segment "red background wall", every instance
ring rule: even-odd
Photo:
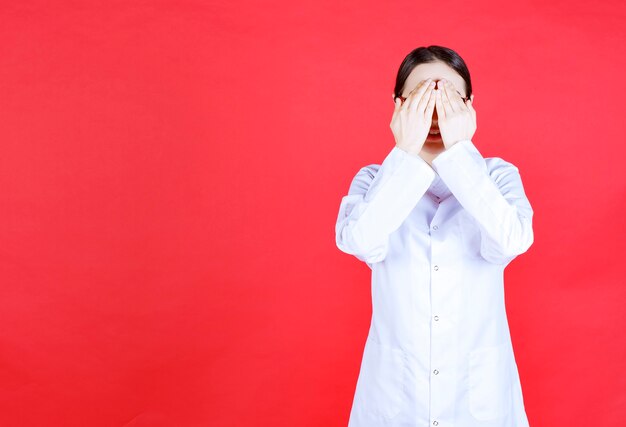
[[[474,142],[485,157],[499,156],[518,165],[534,210],[535,244],[506,269],[506,295],[510,324],[530,422],[534,426],[621,426],[626,415],[624,242],[626,197],[624,3],[620,1],[424,2],[212,2],[180,1],[0,2],[0,426],[346,426],[371,312],[368,266],[334,247],[334,226],[340,200],[360,166],[381,162],[394,144],[389,124],[393,107],[390,97],[399,63],[412,48],[436,43],[456,49],[468,63],[473,79],[478,127]]]

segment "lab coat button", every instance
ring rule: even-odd
[[[433,227],[434,230],[437,230],[438,228],[437,224],[436,226],[435,224]]]
[[[438,321],[439,320],[439,316],[435,315],[434,318],[435,321]]]
[[[434,267],[435,272],[436,271],[440,268],[436,265]]]
[[[437,426],[438,425],[438,421],[434,420],[436,421],[433,421],[433,425]]]
[[[436,376],[439,372],[436,368],[433,372]]]

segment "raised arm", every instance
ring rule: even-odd
[[[419,156],[405,151],[395,145],[381,165],[372,165],[361,168],[352,181],[347,195],[342,198],[335,230],[337,247],[342,251],[355,256],[360,260],[370,264],[384,260],[388,251],[389,234],[397,230],[427,190],[435,177],[435,173],[429,164]]]
[[[485,260],[498,264],[508,264],[518,255],[527,251],[534,239],[532,224],[533,210],[525,194],[520,174],[518,168],[512,164],[501,159],[494,159],[496,162],[489,172],[486,161],[471,140],[463,140],[456,143],[436,157],[432,162],[433,167],[465,210],[475,218],[481,231],[481,244],[480,253]]]

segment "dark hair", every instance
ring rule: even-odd
[[[423,63],[430,63],[438,61],[443,62],[456,71],[462,77],[465,82],[466,96],[469,98],[472,94],[472,86],[469,71],[463,59],[453,50],[442,46],[434,45],[426,47],[419,47],[413,50],[405,57],[400,66],[397,75],[394,90],[394,97],[401,96],[406,80],[414,68]]]

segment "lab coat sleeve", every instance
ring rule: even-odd
[[[335,227],[336,245],[341,251],[350,254],[367,263],[371,269],[372,264],[384,260],[388,251],[389,234],[397,230],[425,193],[434,179],[435,173],[431,166],[419,156],[403,150],[396,145],[390,151],[381,165],[371,165],[361,168],[353,179],[347,194],[342,198]]]
[[[532,226],[533,210],[525,194],[519,171],[516,166],[499,158],[493,163],[493,167],[489,168],[486,161],[471,140],[464,140],[457,143],[437,156],[432,162],[433,167],[465,210],[477,221],[481,235],[480,254],[488,262],[506,265],[518,255],[524,253],[532,245],[534,238]]]

